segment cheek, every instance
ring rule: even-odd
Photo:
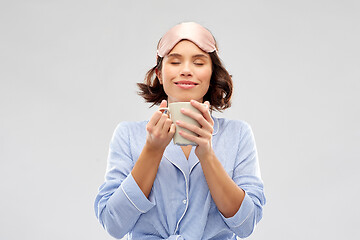
[[[210,77],[211,79],[212,72],[211,68],[209,68],[201,70],[198,74],[198,77],[201,78],[202,81],[209,81],[210,83]]]
[[[162,71],[163,81],[166,81],[175,77],[176,77],[177,72],[176,69],[172,68],[164,67]]]

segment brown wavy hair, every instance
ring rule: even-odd
[[[231,107],[231,98],[233,90],[232,76],[228,72],[223,65],[216,51],[209,54],[212,62],[212,72],[209,89],[202,99],[210,102],[210,111],[215,110],[221,112],[227,108]],[[155,72],[157,68],[160,72],[162,68],[163,57],[158,56],[157,60],[157,64],[147,72],[143,83],[137,83],[140,90],[138,94],[144,98],[146,102],[154,103],[150,107],[160,104],[162,100],[167,99],[167,95],[164,90]]]

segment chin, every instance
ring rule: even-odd
[[[186,95],[188,96],[184,96],[170,97],[168,95],[168,101],[175,102],[190,102],[191,100],[195,100],[201,102],[202,98],[196,97],[197,96],[192,96]],[[199,99],[201,100],[198,100]]]
[[[176,102],[190,102],[191,100],[195,100],[199,102],[203,102],[202,101],[197,99],[198,98],[186,98],[184,99],[179,100]]]

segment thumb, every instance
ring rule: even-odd
[[[203,102],[209,107],[210,107],[210,102],[208,101]]]
[[[160,110],[160,108],[166,108],[167,106],[167,101],[166,100],[162,100],[161,104],[160,102],[159,110],[164,113],[166,110]]]
[[[167,100],[162,100],[162,102],[160,104],[159,108],[163,107],[167,107]]]

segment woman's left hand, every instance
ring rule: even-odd
[[[184,131],[179,131],[180,135],[189,140],[198,144],[195,150],[195,153],[199,159],[208,156],[213,153],[212,144],[212,137],[214,122],[210,114],[209,109],[210,105],[209,101],[205,101],[205,106],[202,104],[194,100],[191,100],[191,105],[198,109],[202,113],[197,113],[187,109],[182,109],[181,112],[186,115],[196,120],[200,125],[200,127],[180,121],[177,121],[176,124],[180,127],[185,128],[197,134],[199,136],[194,136]]]

